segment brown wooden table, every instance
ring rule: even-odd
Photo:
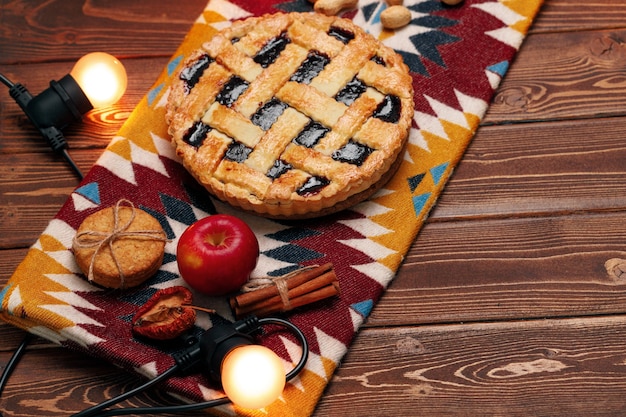
[[[410,251],[398,275],[354,342],[319,404],[314,416],[626,416],[626,277],[609,276],[603,263],[610,258],[626,258],[626,5],[622,0],[547,0],[468,151]],[[82,123],[65,130],[74,157],[86,172],[163,68],[207,0],[166,1],[128,0],[1,0],[0,5],[0,71],[36,93],[47,87],[48,82],[67,73],[77,58],[90,51],[105,50],[121,58],[130,76],[128,92],[116,108],[89,114]],[[0,92],[0,285],[4,283],[77,183],[75,175],[60,158],[52,154],[8,95]],[[15,371],[0,401],[3,416],[65,416],[137,385],[137,379],[102,362],[36,339]],[[25,334],[21,331],[0,323],[0,365],[4,365]],[[125,404],[148,404],[165,400],[156,389]]]

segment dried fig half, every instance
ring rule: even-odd
[[[153,339],[162,340],[174,339],[189,329],[194,325],[196,318],[196,312],[192,304],[192,293],[186,288],[182,286],[175,286],[159,290],[139,309],[132,319],[132,331],[137,335]]]

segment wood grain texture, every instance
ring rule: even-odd
[[[397,275],[355,340],[319,404],[314,417],[399,416],[622,416],[626,414],[626,279],[607,274],[603,263],[612,257],[626,258],[626,152],[623,133],[626,128],[626,4],[621,0],[547,0],[528,37],[498,91],[484,121]],[[129,91],[118,105],[89,115],[65,131],[74,157],[86,172],[152,84],[207,1],[172,2],[145,0],[9,0],[0,3],[0,71],[37,93],[68,72],[76,58],[91,50],[105,50],[119,56],[129,71]],[[78,181],[68,166],[48,149],[8,95],[0,95],[0,282],[4,284],[51,218],[56,214]],[[136,386],[139,380],[104,363],[36,338],[0,399],[0,410],[4,416],[65,416]],[[0,366],[4,365],[25,334],[19,329],[0,323]],[[128,406],[172,401],[157,389],[129,401]]]
[[[565,214],[577,211],[604,211],[623,210],[626,206],[626,145],[623,138],[626,127],[626,118],[622,117],[581,119],[481,127],[446,187],[430,217],[431,221],[443,221],[476,218],[516,216],[535,216]]]
[[[492,103],[482,124],[498,124],[516,121],[526,121],[549,120],[624,115],[624,109],[621,105],[626,91],[626,78],[623,69],[626,64],[626,46],[623,41],[626,36],[626,29],[614,29],[602,31],[562,32],[528,36],[522,47],[525,59],[517,59],[515,66],[510,69]]]
[[[0,49],[0,64],[16,64],[58,61],[72,62],[89,52],[103,50],[121,58],[140,56],[168,56],[174,52],[194,21],[206,4],[207,0],[189,0],[176,2],[169,5],[149,0],[55,0],[49,1],[23,0],[6,0],[2,2]]]
[[[540,13],[531,27],[530,33],[561,32],[583,31],[589,30],[623,28],[626,20],[626,4],[621,0],[581,1],[582,2],[546,0],[543,5]]]
[[[403,326],[418,323],[440,323],[580,316],[626,312],[626,280],[608,276],[603,263],[612,258],[626,258],[626,230],[622,227],[626,222],[626,215],[622,212],[590,214],[582,213],[545,217],[494,219],[459,222],[431,223],[426,225],[408,254],[396,278],[368,319],[368,326]]]
[[[111,366],[103,361],[58,347],[41,345],[35,345],[26,352],[23,361],[16,370],[9,386],[3,394],[3,402],[2,411],[4,416],[21,417],[43,416],[54,417],[66,417],[134,388],[141,382],[138,378]],[[119,404],[123,407],[143,407],[155,404],[168,405],[180,404],[176,400],[160,390],[156,388]],[[1,353],[0,358],[4,363],[8,358],[8,353]],[[159,414],[159,416],[173,416],[173,414]],[[50,361],[50,357],[54,357],[54,361]]]
[[[373,416],[521,416],[617,416],[626,413],[626,398],[622,395],[626,385],[624,340],[626,316],[615,316],[602,318],[471,324],[443,326],[429,326],[365,330],[361,332],[318,406],[315,416],[341,416],[350,417]]]

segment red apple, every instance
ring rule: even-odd
[[[219,296],[234,292],[246,283],[256,265],[259,254],[259,246],[256,236],[245,222],[235,216],[221,214],[206,217],[194,223],[186,229],[180,237],[177,247],[177,263],[181,276],[192,288],[201,293],[212,296]]]

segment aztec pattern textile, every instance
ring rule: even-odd
[[[215,409],[219,415],[309,416],[358,330],[393,277],[450,174],[462,156],[540,6],[541,0],[467,0],[458,6],[447,7],[438,0],[404,0],[414,17],[408,27],[395,31],[382,31],[379,16],[386,6],[384,1],[360,0],[358,8],[343,14],[399,52],[411,70],[415,92],[415,109],[409,144],[401,167],[389,184],[367,201],[329,218],[296,222],[273,221],[236,211],[210,198],[183,169],[168,139],[164,105],[169,91],[169,80],[184,60],[203,41],[235,19],[275,12],[310,11],[312,7],[308,0],[211,0],[156,82],[84,179],[30,250],[0,295],[2,319],[59,344],[111,361],[115,365],[151,379],[173,365],[171,353],[181,348],[174,343],[152,344],[132,338],[129,322],[137,308],[160,288],[183,284],[176,267],[175,252],[177,239],[186,227],[200,218],[217,212],[234,214],[247,222],[255,231],[262,251],[254,276],[282,275],[300,266],[332,262],[339,278],[342,294],[285,316],[303,330],[310,343],[310,358],[304,371],[287,385],[282,397],[264,410],[241,410],[228,405]],[[69,249],[78,226],[86,216],[124,198],[157,217],[171,241],[166,245],[164,262],[158,273],[139,288],[123,291],[106,290],[90,285],[81,274]],[[201,374],[169,379],[166,387],[176,395],[194,401],[222,396]],[[287,369],[300,358],[300,346],[289,332],[263,335],[261,342],[275,350],[283,360]],[[226,300],[196,296],[193,303],[218,310],[216,314],[200,314],[197,324],[199,330],[233,317]]]

